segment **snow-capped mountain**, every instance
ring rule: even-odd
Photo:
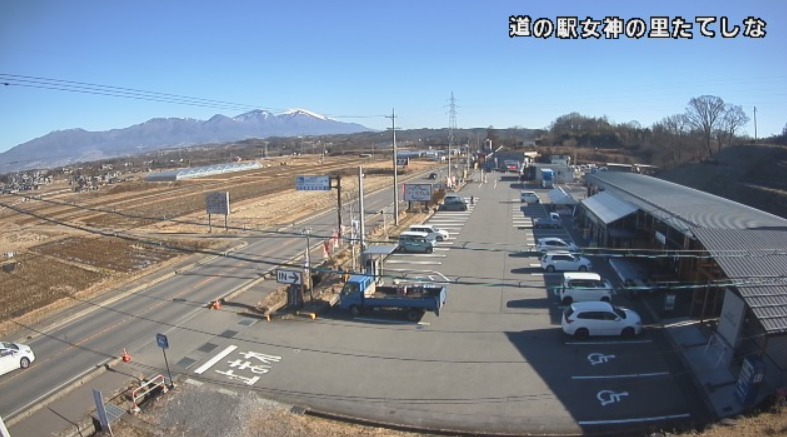
[[[56,131],[17,146],[0,154],[0,173],[36,168],[50,168],[84,161],[133,155],[163,148],[235,141],[251,138],[264,138],[274,136],[295,136],[341,134],[361,132],[371,130],[359,124],[340,122],[304,109],[290,109],[278,115],[264,110],[254,110],[231,118],[218,114],[205,121],[193,119],[169,118],[155,118],[143,123],[120,129],[98,132],[92,132],[81,129],[72,129]]]

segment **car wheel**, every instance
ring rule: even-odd
[[[29,367],[30,365],[30,361],[27,357],[23,357],[20,361],[20,368],[25,369]]]
[[[350,314],[354,317],[361,315],[361,309],[360,307],[356,305],[352,305],[349,309]]]
[[[410,311],[409,309],[407,316],[408,320],[414,322],[419,321],[422,316],[424,311],[416,309],[411,309]]]
[[[578,340],[586,340],[589,336],[589,331],[585,328],[578,328],[574,333],[574,337]]]
[[[568,297],[564,297],[561,302],[562,304],[567,306],[571,304],[573,300],[571,297],[567,296]]]
[[[426,250],[427,255],[428,254],[431,254],[433,252],[433,248],[432,247],[428,247]]]
[[[623,329],[621,333],[621,337],[626,338],[632,338],[635,336],[635,332],[634,328],[630,327],[627,327]]]
[[[581,266],[579,266],[579,271],[583,272],[586,271],[587,271],[587,267],[583,265]]]
[[[546,267],[546,271],[551,273],[555,271],[555,267],[553,265],[549,265]]]

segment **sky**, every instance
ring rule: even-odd
[[[533,1],[509,0],[400,1],[396,2],[311,0],[267,2],[253,0],[213,1],[5,0],[0,18],[0,84],[0,124],[0,152],[55,130],[78,128],[94,131],[125,127],[159,117],[207,119],[219,113],[232,117],[256,108],[279,112],[299,107],[340,120],[359,123],[376,130],[391,127],[390,113],[395,109],[397,129],[448,127],[450,95],[455,95],[457,127],[546,128],[559,116],[573,112],[621,123],[635,121],[647,127],[667,116],[684,112],[690,98],[710,94],[742,107],[752,120],[756,108],[758,138],[780,133],[787,121],[787,8],[782,1],[766,0],[616,1],[594,0]],[[604,37],[598,38],[536,37],[532,34],[562,16],[601,21],[615,16],[626,22],[640,18],[650,31],[651,17],[681,18],[692,25],[693,38]],[[126,98],[62,90],[67,81],[101,85],[201,99],[199,105]],[[510,16],[529,16],[531,36],[510,37]],[[743,36],[746,18],[764,22],[765,37]],[[696,18],[713,17],[715,37],[702,36]],[[721,19],[741,28],[736,38],[721,38]],[[28,86],[31,77],[47,79],[48,89]],[[754,137],[753,119],[743,130]]]

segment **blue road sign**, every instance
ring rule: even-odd
[[[168,349],[169,345],[168,344],[168,339],[166,335],[162,334],[156,334],[156,340],[159,347],[163,349]]]

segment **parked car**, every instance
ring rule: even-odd
[[[558,213],[553,212],[547,217],[543,218],[539,218],[534,221],[534,228],[560,228],[562,225],[562,219]]]
[[[462,197],[455,195],[446,195],[443,203],[440,207],[440,210],[449,211],[464,211],[469,210],[466,201]]]
[[[574,302],[591,301],[603,301],[610,302],[614,291],[613,287],[609,281],[601,278],[597,273],[587,272],[564,272],[563,285],[557,289],[558,298],[563,305],[569,305]]]
[[[0,375],[10,372],[17,369],[24,369],[28,368],[35,358],[33,351],[29,346],[22,344],[14,343],[0,342]]]
[[[437,173],[430,173],[428,177],[428,179],[432,180],[436,180],[438,177]]]
[[[540,260],[541,268],[548,272],[561,271],[587,271],[592,268],[592,264],[590,260],[582,256],[568,252],[563,251],[561,252],[548,252],[543,255]]]
[[[621,336],[625,338],[630,338],[642,333],[642,325],[641,318],[635,311],[615,306],[607,302],[577,302],[572,304],[565,310],[561,319],[561,325],[564,333],[581,340],[592,336]]]
[[[539,197],[535,192],[531,191],[522,191],[520,194],[520,201],[529,204],[536,204],[540,203],[540,199]]]
[[[448,239],[449,234],[446,230],[438,228],[433,225],[427,224],[423,224],[419,225],[411,225],[408,231],[428,233],[430,239],[435,239],[438,241],[442,241]]]
[[[569,243],[564,240],[560,238],[554,237],[546,237],[538,240],[538,242],[535,247],[535,250],[543,254],[549,251],[578,251],[579,247],[573,243]]]
[[[428,233],[422,232],[404,231],[399,236],[398,243],[398,249],[401,251],[410,253],[415,252],[432,253],[436,245],[436,240],[430,237]]]

